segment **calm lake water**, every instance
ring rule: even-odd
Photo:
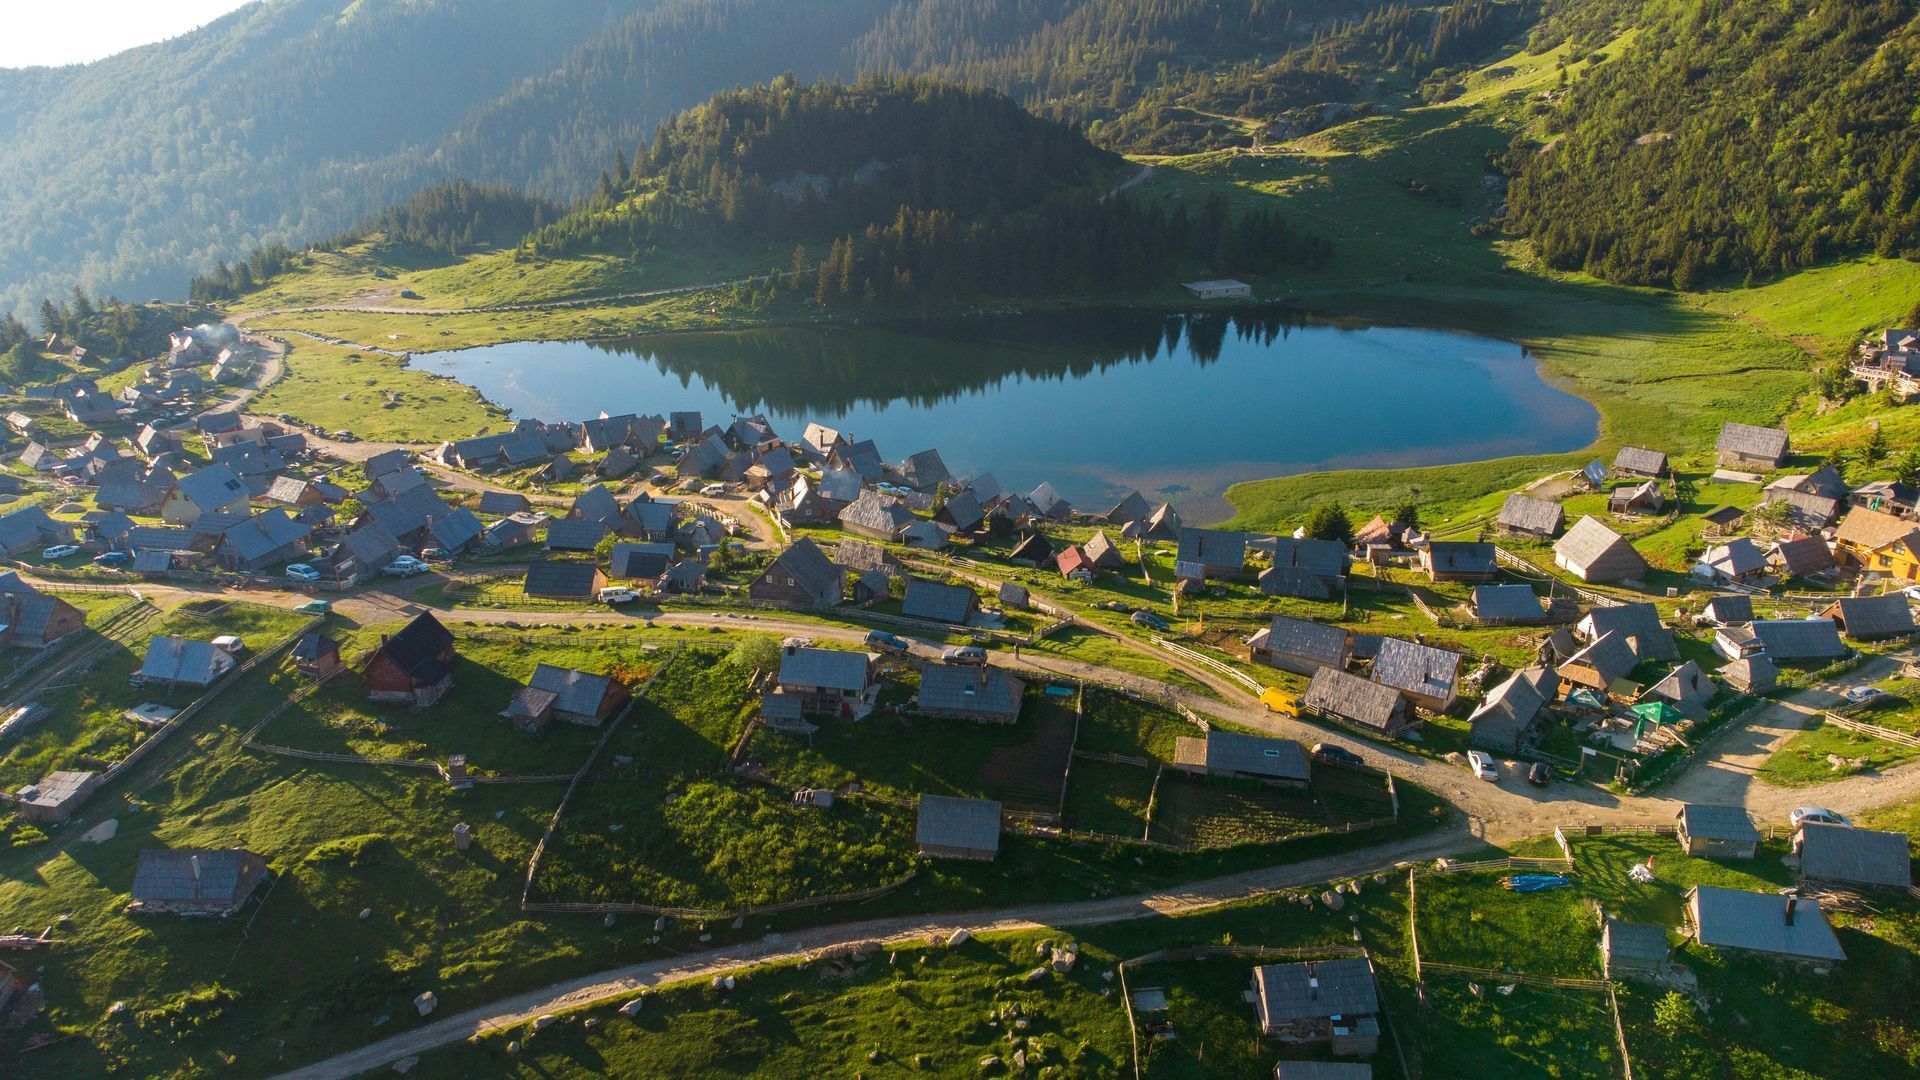
[[[810,419],[875,442],[889,462],[934,446],[957,476],[991,470],[1005,487],[1026,490],[1046,479],[1077,505],[1094,506],[1132,487],[1173,502],[1190,521],[1227,517],[1222,491],[1235,481],[1340,468],[1416,466],[1579,449],[1595,438],[1598,415],[1589,404],[1542,381],[1532,360],[1514,343],[1430,330],[1303,325],[1279,315],[1147,315],[1125,312],[1038,315],[912,325],[809,328],[656,336],[622,342],[526,342],[415,356],[415,367],[459,379],[517,415],[551,421],[696,409],[723,426],[731,416],[764,413],[784,437],[797,438]]]

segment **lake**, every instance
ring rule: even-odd
[[[1131,487],[1174,504],[1191,522],[1227,517],[1224,488],[1240,480],[1346,468],[1418,466],[1579,449],[1595,439],[1598,413],[1583,400],[1545,383],[1525,350],[1509,342],[1432,330],[1303,324],[1294,315],[1079,312],[937,322],[660,335],[618,342],[524,342],[414,356],[414,366],[467,383],[515,415],[557,422],[613,414],[701,410],[710,424],[762,412],[782,436],[797,439],[810,420],[874,441],[891,463],[933,446],[957,476],[990,471],[1009,489],[1027,490],[1044,480],[1082,507],[1099,507]]]

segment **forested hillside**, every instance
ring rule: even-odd
[[[620,153],[598,190],[564,219],[532,235],[522,247],[533,258],[605,252],[637,260],[658,247],[794,247],[788,274],[757,286],[764,299],[797,292],[823,306],[871,302],[935,304],[973,296],[1056,296],[1086,289],[1136,288],[1181,267],[1248,272],[1289,264],[1313,265],[1327,257],[1326,241],[1301,233],[1275,212],[1232,215],[1219,200],[1171,212],[1107,194],[1123,174],[1123,159],[1095,147],[1068,125],[1037,117],[997,92],[908,77],[870,76],[852,84],[801,85],[785,77],[762,87],[729,91],[663,125],[632,164]]]
[[[1602,48],[1618,28],[1638,27],[1637,36],[1556,99],[1546,118],[1550,142],[1522,139],[1512,151],[1508,227],[1530,237],[1551,266],[1591,271],[1610,280],[1694,288],[1717,276],[1781,272],[1854,251],[1920,257],[1920,80],[1920,1],[1711,0],[1630,2],[1567,0],[1542,26],[1542,47],[1569,36],[1582,51]]]
[[[804,81],[874,69],[930,73],[1002,87],[1043,113],[1084,121],[1115,114],[1158,79],[1306,41],[1318,21],[1380,8],[1387,0],[789,0],[572,0],[560,5],[515,0],[264,0],[188,35],[81,67],[0,72],[0,310],[24,311],[80,281],[95,293],[178,294],[189,276],[273,243],[299,244],[337,233],[428,184],[450,178],[505,182],[566,202],[590,192],[617,150],[631,154],[660,121],[720,90],[792,72]]]

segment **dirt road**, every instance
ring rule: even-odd
[[[1095,925],[1158,915],[1189,913],[1238,899],[1399,867],[1473,849],[1477,842],[1457,828],[1435,836],[1177,887],[1169,891],[1118,898],[1021,906],[944,916],[907,916],[820,927],[683,956],[640,963],[522,993],[481,1008],[460,1013],[354,1051],[282,1074],[280,1080],[341,1080],[484,1032],[526,1023],[541,1015],[627,996],[640,989],[688,979],[703,979],[750,965],[803,958],[831,947],[866,942],[882,943],[947,935],[961,928],[973,933]]]

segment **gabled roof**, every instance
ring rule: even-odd
[[[1580,568],[1591,580],[1596,574],[1608,578],[1630,577],[1647,570],[1644,560],[1623,537],[1591,516],[1584,516],[1553,546],[1556,555]]]
[[[621,520],[622,510],[618,500],[608,488],[600,484],[596,484],[581,492],[571,504],[570,518],[602,522],[610,527],[615,525]]]
[[[1609,631],[1619,631],[1637,661],[1678,659],[1679,653],[1672,631],[1662,623],[1657,607],[1649,602],[1631,602],[1610,606],[1592,608],[1580,621],[1579,628],[1583,637],[1591,642]]]
[[[506,516],[528,510],[531,504],[526,496],[511,492],[490,490],[482,493],[477,505],[480,513],[499,516]]]
[[[267,868],[262,856],[243,850],[146,849],[139,853],[134,880],[130,893],[132,901],[141,904],[175,904],[212,903],[229,905],[247,898],[266,876]]]
[[[1558,692],[1561,679],[1549,669],[1531,668],[1516,672],[1489,692],[1469,718],[1472,741],[1503,747],[1517,746],[1522,736]]]
[[[399,549],[398,541],[389,530],[376,522],[371,522],[347,534],[340,546],[364,568],[369,567],[377,569],[390,561]]]
[[[1246,775],[1304,781],[1309,780],[1309,768],[1306,756],[1300,744],[1294,740],[1238,733],[1215,728],[1207,732],[1204,739],[1204,764],[1207,769],[1229,771]]]
[[[890,538],[915,519],[912,514],[902,503],[871,489],[862,492],[858,499],[841,510],[837,518],[842,524],[867,530]]]
[[[1390,728],[1395,715],[1404,708],[1404,702],[1398,691],[1391,687],[1360,678],[1333,667],[1323,667],[1316,672],[1302,701],[1307,707],[1334,715],[1359,724],[1383,730]]]
[[[1593,669],[1600,683],[1607,685],[1627,676],[1638,663],[1624,633],[1613,629],[1596,638],[1589,644],[1565,660],[1561,667],[1576,666]]]
[[[1483,584],[1475,587],[1472,596],[1472,605],[1475,616],[1484,621],[1514,622],[1537,621],[1546,617],[1540,598],[1528,584]]]
[[[1473,575],[1490,575],[1499,572],[1495,544],[1481,542],[1435,541],[1428,544],[1426,561],[1436,572]]]
[[[871,662],[866,653],[806,647],[783,649],[777,682],[783,686],[816,687],[857,693],[866,689]]]
[[[368,505],[365,510],[369,518],[385,527],[397,537],[407,536],[426,528],[430,523],[451,512],[451,506],[431,487],[417,486],[400,492],[389,499]]]
[[[908,577],[901,611],[906,616],[956,624],[964,624],[971,615],[976,599],[974,592],[967,587]]]
[[[227,530],[223,535],[222,543],[237,557],[249,561],[265,558],[288,546],[305,540],[309,533],[307,527],[289,517],[284,511],[276,509],[261,513]]]
[[[866,483],[876,480],[884,473],[884,463],[876,446],[872,440],[863,440],[838,447],[830,454],[830,460],[843,466],[858,474]]]
[[[1719,673],[1729,684],[1753,693],[1764,692],[1777,684],[1778,668],[1764,652],[1732,661],[1720,669]]]
[[[1123,525],[1143,519],[1152,512],[1152,507],[1138,491],[1130,489],[1118,502],[1103,515],[1105,520],[1114,525]]]
[[[1797,846],[1801,862],[1801,876],[1820,880],[1904,888],[1911,884],[1911,861],[1907,834],[1839,825],[1808,822],[1801,825]]]
[[[592,551],[608,533],[607,525],[596,519],[556,519],[548,521],[546,544],[549,550]]]
[[[1624,445],[1617,453],[1613,466],[1615,470],[1654,475],[1664,473],[1668,459],[1665,453],[1644,448]]]
[[[849,503],[859,498],[863,481],[857,472],[847,469],[829,468],[823,471],[818,487],[820,495],[835,502]]]
[[[811,595],[839,598],[844,588],[845,572],[833,563],[810,538],[801,537],[780,554],[773,564],[795,580],[803,590]]]
[[[1043,534],[1036,531],[1021,539],[1009,553],[1008,557],[1010,561],[1021,562],[1030,562],[1041,566],[1053,558],[1054,552],[1052,544]]]
[[[1379,1013],[1378,990],[1371,962],[1361,957],[1256,966],[1253,979],[1261,1021],[1268,1030],[1302,1020],[1367,1016]]]
[[[1462,659],[1461,654],[1398,638],[1389,638],[1383,641],[1373,663],[1370,677],[1373,681],[1406,693],[1445,698],[1455,693]]]
[[[416,684],[429,685],[437,683],[451,672],[451,665],[444,657],[453,647],[453,635],[429,612],[422,612],[396,633],[387,637],[376,649],[370,658],[370,663],[381,658],[389,662]]]
[[[1027,498],[1041,515],[1056,519],[1068,517],[1073,510],[1070,505],[1048,482],[1042,482],[1029,493]]]
[[[984,512],[976,496],[969,490],[963,490],[949,497],[937,515],[950,523],[956,530],[963,531],[974,529],[984,521]]]
[[[1693,660],[1688,660],[1675,668],[1648,690],[1644,696],[1673,702],[1685,714],[1695,719],[1703,719],[1707,714],[1707,705],[1720,689]]]
[[[997,852],[999,844],[1001,805],[998,801],[922,794],[918,801],[916,828],[916,845]]]
[[[1176,561],[1200,563],[1207,566],[1244,566],[1246,555],[1246,534],[1242,531],[1182,528],[1179,533]]]
[[[910,486],[919,489],[930,489],[952,478],[937,449],[928,449],[912,455],[901,464],[900,472]]]
[[[611,676],[597,674],[541,663],[536,668],[528,683],[529,688],[554,695],[553,708],[560,712],[591,716],[596,715],[612,683]]]
[[[1702,885],[1694,888],[1689,897],[1689,911],[1701,944],[1742,949],[1797,958],[1838,961],[1847,958],[1818,901],[1769,893],[1741,891]],[[1792,922],[1786,917],[1791,910]]]
[[[1847,651],[1839,636],[1836,624],[1830,618],[1757,620],[1750,624],[1750,631],[1761,643],[1766,653],[1776,661],[1789,660],[1836,658],[1844,656]]]
[[[1684,804],[1679,814],[1681,824],[1690,838],[1710,840],[1759,843],[1761,835],[1745,809],[1739,806],[1695,804]]]
[[[1908,598],[1903,593],[1895,592],[1872,596],[1843,597],[1828,607],[1822,614],[1831,617],[1837,616],[1837,622],[1844,627],[1846,636],[1859,640],[1867,640],[1908,635],[1914,632],[1915,626]]]
[[[1718,595],[1709,599],[1702,609],[1702,616],[1710,622],[1723,625],[1737,625],[1751,622],[1755,616],[1751,597],[1743,594],[1738,595]]]
[[[1707,549],[1699,561],[1703,565],[1727,578],[1739,578],[1765,570],[1767,563],[1765,555],[1750,538],[1740,537]]]
[[[1920,530],[1920,526],[1913,521],[1864,507],[1855,507],[1846,514],[1835,533],[1836,543],[1867,551],[1876,551],[1901,540]]]
[[[1716,443],[1716,450],[1741,454],[1747,456],[1777,459],[1784,457],[1788,451],[1789,440],[1787,431],[1775,428],[1767,428],[1727,421],[1723,426]]]
[[[1557,502],[1539,499],[1524,494],[1514,493],[1507,497],[1497,518],[1499,524],[1513,529],[1549,535],[1558,531],[1564,523],[1564,508]]]
[[[1835,564],[1832,553],[1825,541],[1818,536],[1801,536],[1778,542],[1771,551],[1770,556],[1779,563],[1783,572],[1790,576],[1805,576],[1832,568]]]
[[[225,465],[215,464],[181,477],[176,482],[176,489],[202,511],[217,509],[248,497],[248,490],[234,470]]]
[[[616,543],[612,549],[609,572],[612,577],[655,580],[663,576],[677,559],[678,549],[673,543]]]
[[[171,635],[157,635],[149,641],[140,673],[143,679],[207,686],[221,673],[234,665],[230,656],[207,641],[195,641]]]
[[[963,712],[1010,720],[1017,719],[1022,703],[1026,682],[1001,668],[986,666],[940,664],[923,667],[921,674],[921,685],[916,701],[921,709],[930,711]]]
[[[438,546],[451,553],[457,552],[478,538],[484,527],[479,519],[470,511],[464,508],[457,508],[453,512],[439,518],[429,525],[429,534]]]
[[[1344,666],[1348,651],[1348,632],[1343,628],[1276,614],[1269,626],[1256,634],[1250,643],[1271,652],[1333,666]]]
[[[527,569],[523,589],[528,595],[584,599],[592,599],[597,581],[597,568],[590,562],[550,561],[532,562]]]

